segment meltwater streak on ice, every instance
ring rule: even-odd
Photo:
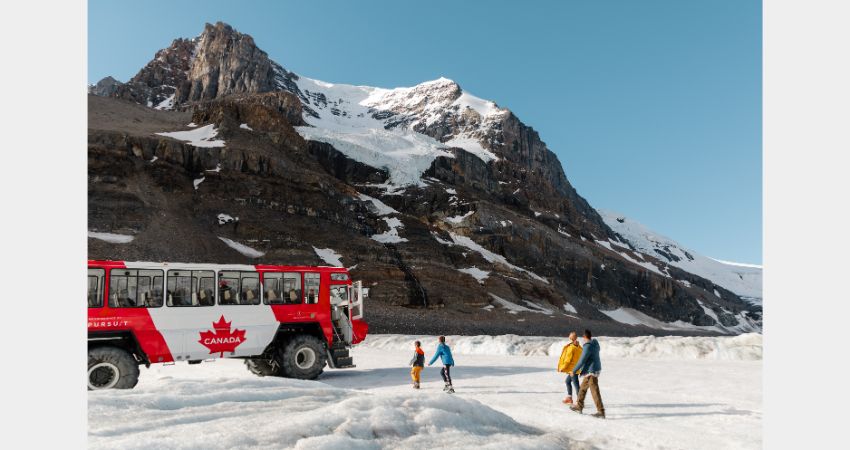
[[[757,333],[750,333],[737,336],[709,337],[650,336],[630,337],[598,337],[603,358],[671,359],[744,360],[754,361],[762,359],[762,335]],[[511,335],[482,336],[446,336],[447,343],[451,346],[453,353],[472,355],[558,356],[567,342],[567,338]],[[410,350],[415,340],[420,340],[426,353],[432,353],[436,347],[437,336],[397,335],[370,335],[359,346],[390,350]]]

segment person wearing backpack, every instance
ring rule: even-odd
[[[572,394],[574,386],[576,395],[579,393],[579,373],[572,373],[574,368],[582,355],[582,349],[577,340],[577,335],[575,331],[569,333],[569,342],[563,347],[561,355],[559,359],[557,370],[562,373],[566,373],[566,377],[565,382],[567,390],[567,396],[562,402],[566,404],[573,404]]]
[[[425,358],[424,351],[422,350],[420,341],[415,341],[415,346],[414,353],[413,357],[409,363],[412,367],[410,374],[413,381],[413,389],[420,389],[420,381],[421,373],[424,367],[424,362]]]

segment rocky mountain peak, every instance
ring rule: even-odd
[[[106,76],[95,84],[89,86],[89,93],[95,95],[108,97],[113,95],[123,83],[117,80],[110,76]]]
[[[188,89],[179,91],[178,99],[181,103],[211,100],[230,94],[259,93],[276,90],[275,66],[266,53],[257,47],[252,37],[237,31],[223,22],[218,22],[214,25],[206,24],[204,30],[198,38],[192,63],[188,73],[189,84]]]

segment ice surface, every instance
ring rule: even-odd
[[[608,358],[703,360],[725,360],[758,361],[762,360],[762,335],[757,333],[748,333],[736,336],[702,337],[685,337],[673,336],[659,337],[651,336],[629,337],[597,337],[601,345],[601,358]],[[453,354],[464,355],[559,356],[562,348],[568,342],[566,337],[552,337],[505,335],[487,336],[488,335],[468,336],[453,335],[445,337],[451,346]],[[415,340],[420,340],[426,353],[432,353],[435,349],[436,337],[430,336],[385,334],[381,335],[371,335],[359,346],[377,349],[392,350],[407,350]],[[511,303],[515,308],[524,307]]]
[[[232,248],[245,256],[252,258],[257,258],[263,256],[265,253],[229,239],[224,237],[219,237],[219,239]]]
[[[588,416],[595,410],[589,395],[584,416],[571,412],[561,401],[565,394],[564,375],[554,371],[565,337],[477,336],[446,336],[457,365],[452,370],[456,395],[443,394],[438,367],[426,367],[422,374],[422,390],[411,390],[408,363],[415,339],[421,340],[427,358],[436,348],[436,337],[416,335],[371,335],[352,350],[356,369],[326,370],[317,382],[252,376],[240,360],[230,359],[196,365],[185,364],[144,366],[136,389],[88,392],[88,447],[95,449],[113,448],[242,449],[253,447],[267,448],[472,449],[540,448],[675,449],[713,450],[720,448],[757,449],[762,447],[761,335],[716,338],[672,337],[600,338],[603,368],[600,385],[608,419],[603,421]]]
[[[334,267],[344,267],[341,261],[342,256],[334,250],[330,248],[318,249],[320,248],[313,247],[316,254],[327,264]]]
[[[159,132],[154,134],[158,135],[168,137],[187,142],[193,146],[209,148],[225,146],[225,140],[213,139],[217,136],[218,132],[213,123],[205,126],[186,131],[168,132]]]
[[[250,378],[246,371],[241,377],[202,379],[204,372],[220,368],[211,364],[179,378],[171,379],[166,376],[130,391],[97,391],[89,394],[89,448],[147,449],[152,448],[201,449],[285,448],[302,449],[407,449],[430,448],[479,448],[560,449],[567,441],[514,421],[510,416],[473,400],[434,392],[369,393],[330,386],[324,383],[280,378]],[[235,361],[221,361],[227,370]]]
[[[132,242],[135,237],[131,235],[115,234],[117,233],[100,232],[88,231],[88,237],[93,238],[112,243],[120,244]]]

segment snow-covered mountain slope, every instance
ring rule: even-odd
[[[652,256],[684,270],[709,280],[737,294],[746,300],[760,305],[762,300],[762,266],[721,261],[706,257],[684,247],[671,239],[652,231],[642,224],[615,212],[603,210],[597,210],[605,223],[638,251]]]
[[[499,108],[492,102],[480,99],[461,90],[457,83],[444,78],[422,83],[414,87],[389,89],[329,83],[295,75],[279,68],[279,87],[297,94],[304,105],[304,120],[308,125],[295,128],[306,139],[328,143],[351,158],[374,167],[387,169],[391,175],[388,184],[394,187],[422,184],[421,177],[437,156],[453,157],[452,153],[445,149],[452,147],[462,148],[486,162],[498,159],[495,153],[481,145],[491,137],[489,132],[508,111]]]

